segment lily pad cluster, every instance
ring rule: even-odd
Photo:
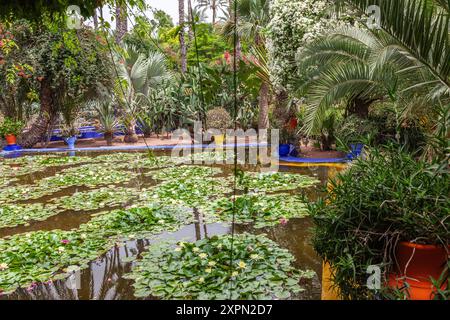
[[[264,299],[290,299],[303,290],[299,283],[301,278],[311,278],[316,274],[312,271],[300,271],[293,266],[294,258],[286,249],[281,248],[275,243],[263,235],[246,234],[236,235],[233,241],[230,235],[217,236],[192,243],[187,242],[167,243],[151,246],[141,259],[137,261],[131,273],[125,277],[134,279],[135,297],[142,297],[152,296],[164,299]],[[233,246],[233,255],[231,259],[231,246]]]
[[[136,198],[139,192],[138,189],[117,187],[106,187],[98,189],[82,192],[78,192],[70,196],[66,196],[53,200],[53,201],[59,208],[78,211],[85,210],[94,210],[106,207],[110,207],[118,205],[124,205]]]
[[[233,191],[226,178],[190,178],[188,179],[168,180],[163,182],[152,189],[146,192],[141,193],[140,200],[144,201],[153,200],[165,201],[174,204],[182,204],[191,207],[198,207],[203,206],[210,201],[212,197],[216,197]]]
[[[60,212],[54,205],[46,205],[39,203],[33,204],[0,204],[0,228],[10,227],[14,227],[20,225],[28,225],[32,221],[42,221]]]
[[[0,191],[0,204],[7,203],[12,203],[16,201],[27,200],[31,200],[38,199],[44,196],[50,195],[56,192],[62,188],[58,186],[50,186],[42,187],[39,183],[34,185],[22,185],[10,186],[6,188],[2,188]]]
[[[219,168],[215,167],[199,166],[177,166],[179,167],[167,168],[163,169],[156,172],[151,172],[150,174],[154,179],[161,180],[166,180],[179,179],[186,180],[193,179],[208,178],[218,174],[223,171]]]
[[[19,287],[28,287],[34,283],[47,281],[67,277],[66,268],[85,268],[89,262],[96,259],[116,244],[118,240],[127,238],[146,237],[166,231],[175,231],[182,225],[190,222],[193,212],[172,207],[158,205],[144,208],[134,208],[127,210],[118,210],[98,215],[88,223],[81,225],[79,229],[68,231],[55,230],[51,231],[40,231],[17,235],[0,239],[0,292],[10,293]]]
[[[237,178],[237,187],[242,190],[247,190],[259,192],[271,192],[293,190],[300,188],[310,187],[318,183],[318,180],[308,176],[298,174],[278,172],[267,172],[262,173],[252,172],[246,172],[241,176]]]
[[[258,194],[247,194],[236,197],[235,201],[230,197],[225,197],[218,199],[202,210],[209,219],[216,218],[221,221],[227,222],[231,222],[234,214],[235,222],[240,224],[253,223],[255,228],[260,228],[275,225],[281,223],[287,223],[289,218],[302,218],[308,215],[308,210],[305,201],[300,197],[295,195],[281,194],[272,195]]]
[[[115,170],[102,164],[96,164],[94,165],[90,164],[82,166],[66,169],[52,177],[45,178],[39,181],[39,185],[42,187],[53,186],[65,187],[70,186],[96,186],[104,184],[110,184],[126,182],[137,176],[137,173],[130,171]]]

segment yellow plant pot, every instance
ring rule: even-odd
[[[331,277],[332,273],[332,271],[331,266],[327,263],[323,262],[322,281],[322,300],[341,300],[339,293],[339,290],[335,287]]]
[[[222,133],[222,135],[216,135],[214,136],[214,140],[216,145],[223,145],[224,143],[225,137]]]

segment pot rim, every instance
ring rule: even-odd
[[[445,249],[444,246],[445,245],[440,244],[434,245],[436,244],[418,244],[406,241],[402,241],[398,244],[401,246],[418,249],[421,250],[428,250]],[[450,250],[450,245],[447,245],[448,249]]]

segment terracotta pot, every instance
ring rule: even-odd
[[[8,134],[10,135],[5,135],[5,139],[6,139],[8,145],[16,145],[16,136],[12,134]]]
[[[404,287],[406,281],[410,287],[408,290],[409,296],[411,300],[426,300],[433,299],[433,294],[434,288],[431,279],[438,280],[444,271],[448,260],[448,252],[450,252],[450,245],[447,252],[444,246],[432,245],[424,245],[407,242],[401,242],[397,247],[396,256],[397,264],[396,269],[393,273],[389,275],[389,287],[400,289]]]

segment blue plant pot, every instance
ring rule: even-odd
[[[68,146],[69,149],[75,149],[75,144],[77,140],[77,137],[73,136],[74,137],[65,138],[64,140]]]
[[[12,144],[14,145],[8,145],[3,148],[3,151],[7,151],[9,152],[14,151],[18,151],[22,150],[22,147],[16,144]]]
[[[285,157],[289,155],[291,148],[290,144],[280,144],[279,147],[279,156],[281,157]]]

